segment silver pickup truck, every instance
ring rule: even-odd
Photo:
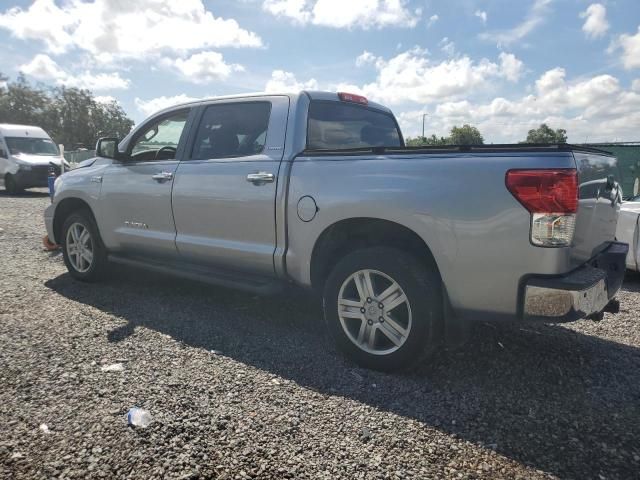
[[[616,242],[615,233],[621,198],[616,159],[604,152],[569,146],[495,145],[467,147],[407,148],[392,111],[359,95],[305,91],[293,94],[264,94],[215,98],[176,106],[153,115],[122,140],[107,137],[98,141],[97,156],[57,179],[52,205],[45,210],[45,223],[50,240],[61,244],[66,265],[72,277],[89,282],[102,277],[108,261],[142,267],[207,282],[265,293],[295,284],[313,289],[322,295],[326,325],[342,351],[362,366],[389,371],[415,363],[446,341],[455,341],[472,321],[559,322],[602,317],[604,311],[614,311],[625,268],[626,244]]]

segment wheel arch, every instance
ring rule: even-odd
[[[81,210],[87,211],[92,217],[97,226],[96,218],[89,204],[85,200],[75,197],[68,197],[61,200],[55,210],[53,222],[53,231],[56,243],[60,243],[62,240],[62,228],[67,217],[72,213]]]
[[[388,220],[366,217],[357,217],[338,221],[325,228],[316,241],[312,251],[310,270],[311,284],[314,290],[320,291],[323,287],[325,280],[337,262],[345,255],[357,249],[378,246],[384,246],[396,248],[409,252],[429,268],[433,268],[441,276],[434,255],[425,241],[413,230],[401,224]]]

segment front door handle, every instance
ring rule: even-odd
[[[170,172],[163,171],[152,175],[151,178],[159,182],[163,182],[171,180],[173,178],[173,174],[174,173]]]
[[[255,173],[251,173],[247,175],[247,181],[255,184],[256,185],[260,185],[273,182],[275,178],[274,174],[265,172],[257,172]]]

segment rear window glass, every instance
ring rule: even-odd
[[[265,146],[271,107],[270,102],[242,102],[238,103],[221,103],[208,106],[202,118],[193,147],[192,159],[205,159],[249,156],[261,153]]]
[[[361,106],[338,102],[315,101],[310,103],[307,138],[307,148],[311,150],[334,149],[366,148],[383,146],[388,147],[400,147],[401,143],[399,130],[393,117],[389,114]]]

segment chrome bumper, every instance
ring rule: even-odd
[[[585,289],[577,291],[563,290],[534,286],[527,286],[525,291],[524,312],[525,317],[558,317],[565,318],[574,314],[580,319],[602,311],[609,301],[604,279],[599,281],[594,285]]]
[[[525,320],[539,320],[551,322],[566,322],[596,315],[603,311],[619,290],[622,284],[625,271],[625,261],[629,245],[623,243],[613,242],[609,247],[585,265],[563,276],[547,277],[538,277],[534,276],[527,278],[523,284],[522,311],[521,318]]]

